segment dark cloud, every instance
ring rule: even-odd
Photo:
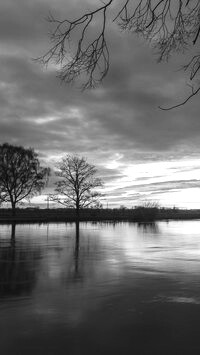
[[[15,116],[22,117],[40,118],[59,114],[64,121],[67,112],[71,107],[75,107],[83,113],[83,119],[89,128],[86,134],[86,141],[96,138],[90,130],[90,127],[96,124],[100,135],[112,138],[107,145],[110,149],[122,149],[122,144],[125,149],[133,149],[170,150],[180,142],[194,139],[199,135],[200,125],[197,119],[198,107],[186,107],[190,114],[190,120],[188,120],[188,112],[183,114],[182,110],[166,113],[156,108],[165,99],[170,102],[162,86],[170,85],[169,79],[173,81],[172,74],[169,78],[169,70],[162,69],[154,61],[151,52],[147,50],[146,46],[140,44],[136,39],[129,36],[121,38],[112,28],[110,36],[111,48],[111,69],[102,87],[95,91],[82,94],[78,90],[63,86],[59,83],[54,70],[45,71],[27,56],[20,56],[20,51],[14,55],[4,55],[1,59],[1,80],[4,84],[1,90],[0,100],[6,104],[1,106],[5,116],[15,120]],[[26,3],[19,1],[18,8],[23,5],[26,16],[26,20],[20,22],[24,29],[20,35],[26,43],[29,31],[28,27],[31,21],[27,21],[31,16],[39,21],[36,15],[40,8],[46,11],[48,2],[40,1],[33,7],[30,2]],[[14,9],[9,8],[10,1],[7,6],[11,12],[10,25],[4,26],[9,31],[12,27],[12,17],[19,21],[20,12]],[[76,124],[76,120],[72,116],[70,124]],[[62,132],[65,125],[60,124],[60,128]],[[70,126],[69,117],[66,125]],[[57,126],[61,123],[59,118]],[[11,36],[15,44],[15,38]],[[9,16],[4,13],[5,18]],[[53,3],[49,3],[50,8]],[[1,36],[4,37],[4,31]]]

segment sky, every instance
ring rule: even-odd
[[[186,94],[186,79],[183,72],[178,69],[187,60],[183,55],[174,57],[167,63],[158,63],[156,54],[149,45],[133,34],[121,32],[115,23],[110,22],[107,28],[106,35],[110,52],[110,68],[108,74],[101,85],[94,89],[81,92],[79,82],[73,86],[61,84],[57,76],[55,64],[46,68],[33,60],[46,52],[50,45],[48,34],[51,30],[51,25],[45,20],[50,12],[60,19],[77,17],[92,7],[99,6],[102,2],[95,0],[0,0],[0,143],[8,142],[12,144],[32,147],[36,150],[43,165],[50,166],[53,170],[56,162],[66,154],[76,154],[86,157],[88,162],[95,165],[104,183],[102,204],[111,208],[121,206],[132,207],[148,201],[154,201],[165,207],[200,208],[200,143],[199,96],[194,97],[188,104],[170,111],[162,111],[158,106],[166,107],[178,103]],[[53,192],[55,180],[53,173],[48,186],[41,196],[34,199],[33,203],[40,203],[45,200],[47,194]],[[112,17],[115,12],[115,4],[108,14]]]

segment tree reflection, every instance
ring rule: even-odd
[[[76,237],[75,242],[75,251],[74,255],[75,263],[75,275],[78,275],[79,271],[79,247],[80,249],[79,242],[80,230],[79,221],[77,221],[76,224],[76,234],[75,239]]]
[[[137,223],[137,226],[139,230],[145,234],[151,233],[152,234],[159,234],[160,232],[158,224],[155,222],[143,222],[141,223]]]
[[[84,281],[92,276],[95,272],[96,268],[95,258],[91,257],[92,256],[97,255],[100,247],[99,242],[99,238],[91,238],[87,231],[83,229],[80,229],[79,223],[75,223],[75,232],[73,240],[73,246],[67,249],[67,254],[65,254],[65,269],[63,273],[63,277],[67,283],[67,285],[72,284],[76,284],[84,282]],[[104,254],[101,252],[101,256],[103,259]]]
[[[37,265],[40,258],[40,252],[39,248],[28,248],[19,241],[16,242],[15,233],[16,235],[16,225],[13,223],[11,227],[11,237],[9,242],[7,243],[1,241],[0,248],[0,296],[18,296],[24,294],[29,294],[33,289],[36,283]]]
[[[16,228],[16,224],[17,223],[13,222],[11,228],[11,245],[14,246],[15,242],[15,236]]]

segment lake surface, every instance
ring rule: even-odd
[[[125,354],[145,355],[158,354],[200,354],[199,324],[200,320],[200,220],[197,221],[182,221],[159,222],[155,224],[120,223],[116,224],[108,223],[81,223],[79,241],[76,237],[75,224],[50,224],[16,225],[15,234],[10,225],[0,225],[0,355],[40,355]]]

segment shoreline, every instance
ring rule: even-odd
[[[167,209],[165,208],[134,208],[132,209],[85,209],[80,211],[80,216],[79,221],[82,222],[153,222],[165,220],[192,220],[200,218],[200,210]],[[25,209],[16,209],[16,213],[13,217],[11,209],[0,209],[0,224],[25,223],[72,223],[76,221],[76,217],[75,210],[71,209],[46,209],[29,208]]]

